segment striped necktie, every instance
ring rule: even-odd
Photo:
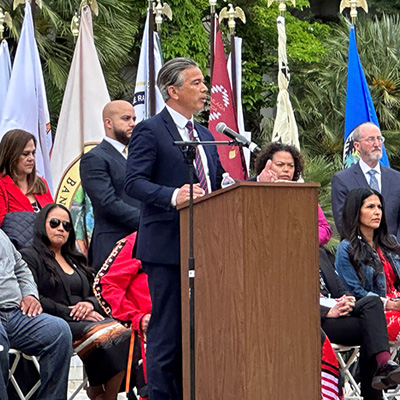
[[[195,163],[197,175],[200,185],[201,189],[202,187],[207,195],[208,192],[208,187],[204,169],[200,154],[198,147],[196,147],[196,150]],[[193,126],[191,121],[187,121],[186,127],[188,130],[189,139],[192,141],[195,141],[194,135],[194,131]]]
[[[367,172],[369,176],[370,174],[370,179],[369,186],[373,189],[379,192],[380,192],[379,187],[378,181],[375,175],[377,172],[377,171],[372,169]]]

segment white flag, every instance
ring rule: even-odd
[[[8,46],[7,41],[3,40],[0,44],[0,121],[1,119],[2,111],[4,107],[6,95],[8,89],[11,72],[11,64]]]
[[[55,198],[56,202],[64,205],[71,211],[78,243],[83,252],[87,251],[94,225],[92,207],[89,198],[82,188],[79,169],[81,156],[97,145],[105,136],[102,113],[104,107],[110,100],[106,84],[94,42],[91,9],[86,6],[82,8],[79,34],[74,53],[64,94],[51,160],[54,187],[57,188]]]
[[[149,51],[148,46],[149,42],[148,38],[149,24],[149,13],[147,17],[143,35],[138,67],[137,72],[136,83],[133,104],[136,116],[136,124],[142,120],[150,117],[150,108],[149,63]],[[162,66],[163,62],[158,34],[154,31],[154,60],[155,80],[157,77],[158,73]],[[165,106],[161,93],[156,85],[155,91],[156,95],[156,113],[160,112]]]
[[[58,189],[55,196],[56,201],[70,208],[75,194],[80,185],[79,162],[81,155],[89,150],[102,140],[105,135],[102,116],[102,111],[104,107],[110,100],[105,80],[94,43],[91,10],[86,6],[82,9],[79,35],[76,45],[64,95],[52,153],[51,164],[54,188]]]
[[[277,100],[277,112],[273,130],[272,141],[293,145],[300,150],[297,125],[289,96],[288,89],[290,79],[287,61],[286,44],[285,19],[280,16],[277,18],[278,36],[278,55],[279,61],[278,84],[279,90]]]
[[[25,15],[16,53],[0,125],[0,138],[8,131],[12,129],[22,129],[31,133],[37,138],[36,159],[36,168],[38,175],[45,177],[51,190],[52,188],[52,182],[50,170],[50,155],[52,143],[52,139],[50,127],[50,119],[48,110],[46,94],[39,54],[34,34],[34,30],[30,3],[27,1],[25,5]]]
[[[237,119],[238,131],[250,141],[251,141],[251,131],[245,131],[243,111],[242,102],[242,68],[242,38],[238,37],[235,37],[236,73],[236,96],[235,103],[236,101]],[[247,148],[243,148],[243,151],[246,163],[247,171],[249,174],[250,167],[251,151]],[[231,52],[228,58],[228,73],[232,88],[233,86],[232,81]]]

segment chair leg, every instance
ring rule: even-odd
[[[359,347],[349,347],[341,346],[336,344],[332,344],[334,350],[340,367],[348,381],[351,391],[345,394],[345,400],[362,400],[361,391],[359,385],[354,378],[350,370],[350,368],[357,359],[359,355]],[[350,358],[345,362],[343,358],[341,353],[346,352],[351,351]]]
[[[40,375],[40,367],[37,358],[33,356],[29,356],[24,354],[19,351],[14,349],[10,349],[8,354],[16,356],[12,363],[11,367],[9,371],[9,379],[15,390],[20,400],[29,400],[34,394],[40,386],[41,383],[39,379],[26,395],[24,395],[19,385],[14,376],[17,367],[20,361],[22,355],[26,359],[32,361]]]

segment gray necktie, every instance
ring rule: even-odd
[[[378,181],[375,175],[377,172],[378,171],[372,169],[367,172],[370,176],[370,180],[369,184],[371,188],[379,192],[380,192],[379,187]]]

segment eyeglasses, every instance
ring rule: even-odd
[[[56,218],[52,218],[49,222],[50,227],[53,229],[57,228],[61,223],[63,228],[66,232],[70,232],[72,229],[72,225],[70,222],[66,221],[60,221],[60,220]]]
[[[381,136],[374,137],[372,136],[370,137],[366,137],[368,138],[358,140],[358,142],[365,141],[369,144],[375,143],[375,142],[377,139],[378,143],[383,143],[385,141],[385,137]]]

